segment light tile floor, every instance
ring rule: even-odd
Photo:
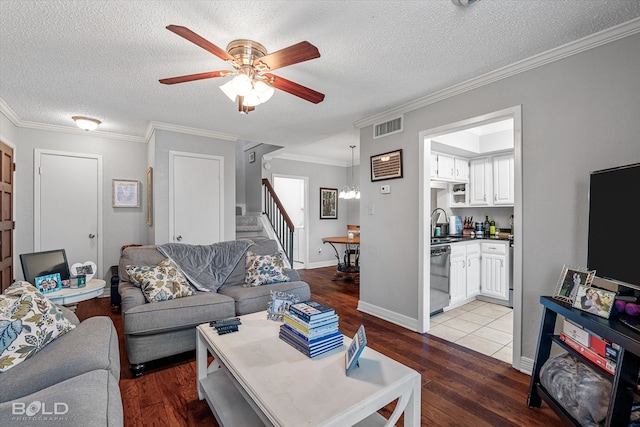
[[[508,363],[512,363],[513,329],[513,310],[507,307],[482,301],[476,300],[463,306],[431,317],[431,325],[430,334]]]

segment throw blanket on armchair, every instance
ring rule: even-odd
[[[199,290],[216,292],[224,283],[248,249],[254,242],[250,240],[228,241],[206,245],[193,245],[177,243],[170,243],[159,245],[158,250],[178,267],[190,283]]]

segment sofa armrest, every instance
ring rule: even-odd
[[[66,319],[71,323],[76,326],[80,323],[79,319],[75,313],[71,310],[61,305],[56,304],[56,306],[63,314]]]
[[[121,298],[121,310],[124,314],[129,310],[135,307],[146,304],[146,300],[140,288],[128,282],[120,281],[118,288],[118,292]]]
[[[287,275],[290,279],[292,281],[301,281],[299,273],[295,270],[293,269],[285,268],[284,271],[285,275]]]

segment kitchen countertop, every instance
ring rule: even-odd
[[[503,241],[508,242],[512,240],[512,238],[506,237],[496,237],[498,236],[488,237],[483,236],[481,237],[459,236],[445,236],[441,237],[431,237],[431,246],[435,246],[439,245],[450,244],[459,242],[480,241]]]

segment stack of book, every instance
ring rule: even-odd
[[[216,329],[217,333],[221,335],[238,331],[241,324],[240,317],[234,317],[232,318],[223,319],[212,321],[209,323],[212,328]]]
[[[615,374],[618,352],[620,347],[616,344],[604,339],[590,331],[565,319],[563,326],[563,330],[559,338],[568,346],[607,372]]]
[[[286,342],[306,355],[312,358],[343,345],[343,335],[338,329],[338,316],[332,308],[331,308],[311,300],[304,303],[293,304],[284,316],[284,322],[280,328],[279,337]]]

